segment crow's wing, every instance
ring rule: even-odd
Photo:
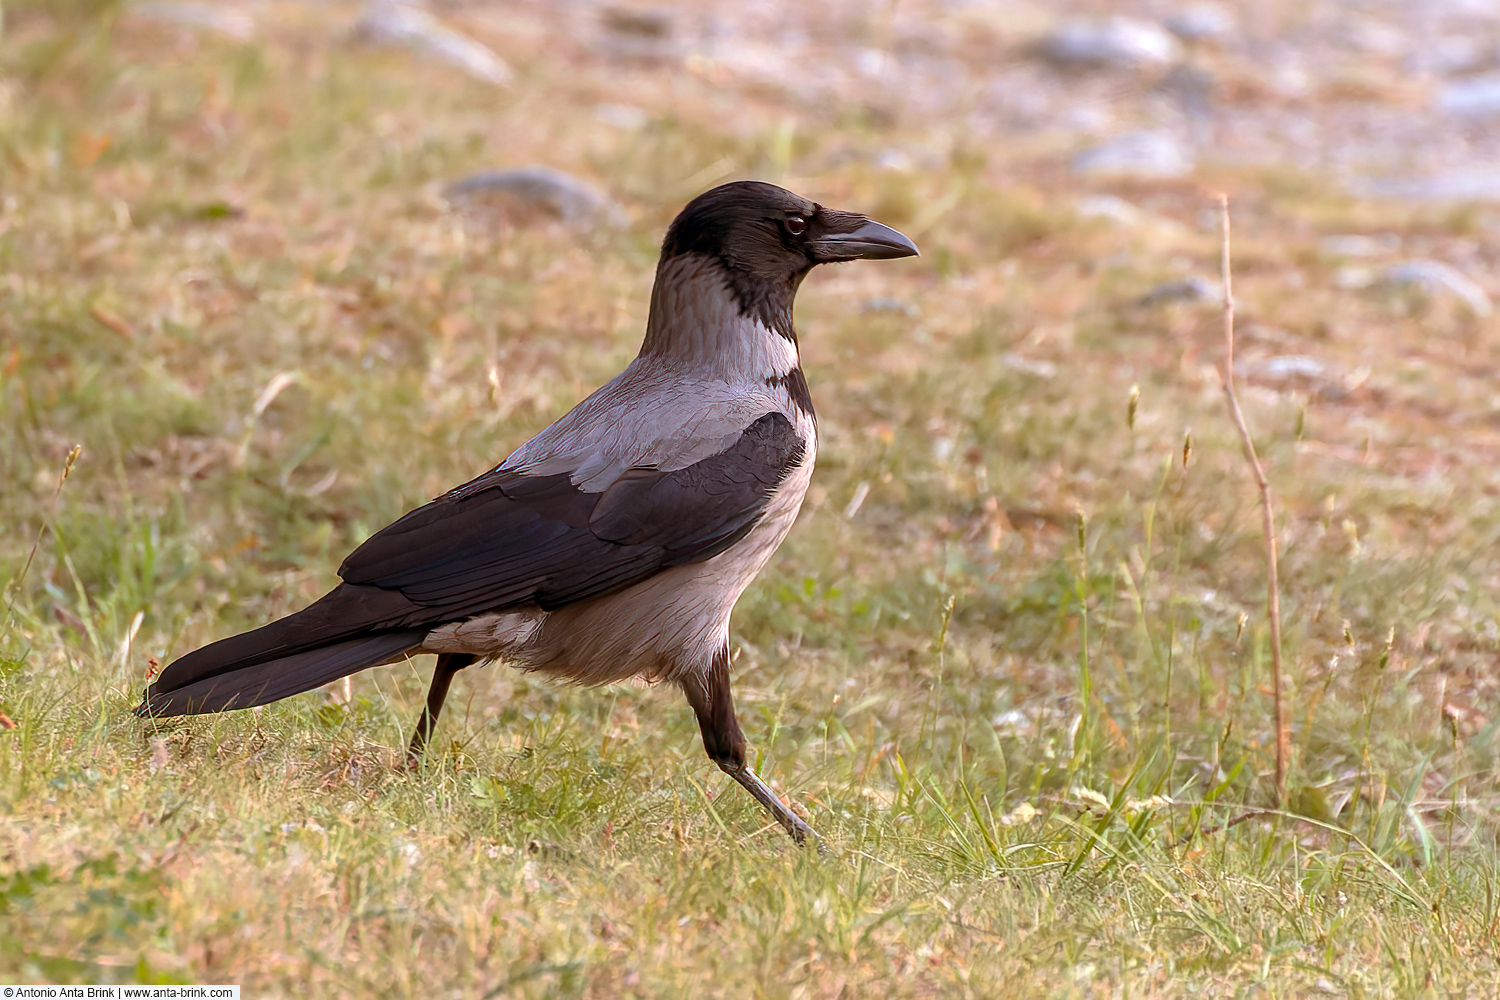
[[[547,610],[620,590],[669,567],[703,561],[723,552],[757,524],[778,485],[805,457],[805,446],[784,414],[775,411],[761,416],[726,450],[681,469],[631,468],[601,492],[580,490],[567,474],[537,475],[499,468],[413,511],[370,538],[346,559],[338,572],[347,584],[394,591],[425,610],[407,617],[407,623],[448,621],[521,603],[533,603]]]
[[[622,589],[668,567],[703,561],[724,551],[757,524],[778,485],[805,457],[805,447],[785,415],[771,411],[754,422],[725,450],[681,469],[630,468],[599,493],[578,488],[566,474],[538,475],[501,467],[412,512],[370,538],[339,569],[345,583],[296,614],[194,650],[170,664],[148,690],[138,713],[165,716],[241,708],[276,700],[418,649],[431,626],[526,602],[549,609]]]

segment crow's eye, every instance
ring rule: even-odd
[[[787,219],[786,226],[787,230],[793,235],[800,235],[804,233],[806,226],[805,220],[799,216],[793,216]]]

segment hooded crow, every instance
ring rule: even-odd
[[[914,256],[918,247],[897,231],[857,214],[829,209],[769,183],[736,181],[694,198],[669,227],[659,258],[643,346],[628,368],[491,470],[395,521],[360,545],[338,569],[343,582],[304,610],[252,631],[203,646],[171,663],[147,689],[137,714],[164,717],[248,708],[292,696],[360,670],[426,652],[438,654],[434,677],[408,752],[415,761],[431,736],[454,673],[478,661],[495,660],[589,685],[636,677],[678,684],[696,714],[708,756],[753,795],[800,844],[814,834],[750,768],[730,689],[728,625],[734,603],[783,541],[804,499],[817,453],[816,419],[799,358],[792,303],[803,278],[819,263]]]

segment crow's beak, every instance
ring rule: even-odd
[[[862,259],[891,259],[919,255],[919,249],[909,238],[892,228],[872,220],[864,220],[853,231],[842,233],[832,233],[816,239],[813,244],[816,255],[820,260],[829,262]]]

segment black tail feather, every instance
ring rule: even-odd
[[[140,716],[167,717],[241,709],[269,703],[315,688],[368,667],[390,662],[419,648],[427,629],[407,629],[343,641],[223,672],[169,689],[163,688],[164,677],[147,688],[143,701],[134,711]]]
[[[289,658],[294,654],[319,650],[351,640],[407,630],[418,623],[421,609],[396,592],[373,587],[340,585],[305,609],[252,630],[213,642],[183,655],[165,667],[153,686],[162,691],[188,687],[198,682],[260,664]]]

